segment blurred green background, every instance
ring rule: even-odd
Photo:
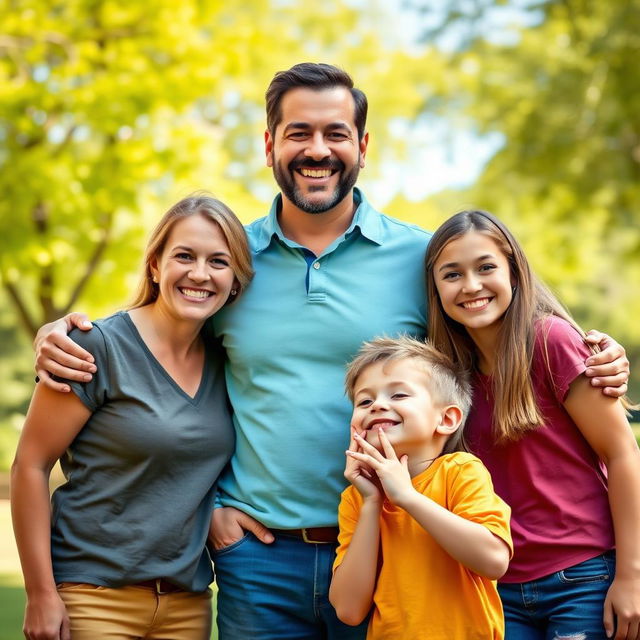
[[[631,396],[640,399],[640,65],[640,5],[637,0],[387,0],[351,0],[302,3],[285,0],[64,0],[0,0],[0,457],[0,479],[8,468],[33,386],[31,341],[38,326],[73,309],[100,318],[124,304],[132,291],[146,234],[171,203],[195,190],[206,189],[228,203],[246,223],[264,214],[276,189],[269,170],[263,165],[264,91],[275,72],[303,60],[330,62],[347,69],[369,97],[370,152],[359,183],[373,203],[391,214],[432,229],[456,210],[474,206],[495,212],[517,233],[538,273],[554,288],[584,327],[604,329],[624,344],[632,364]],[[8,530],[8,510],[0,513],[0,640],[19,637],[21,610],[20,582]],[[6,482],[0,482],[0,498],[6,498]]]

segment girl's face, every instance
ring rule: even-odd
[[[433,272],[436,287],[444,312],[451,318],[466,327],[472,337],[488,331],[494,332],[500,325],[504,314],[512,301],[512,282],[508,260],[496,242],[490,236],[474,231],[470,231],[445,245],[434,265]]]
[[[162,255],[151,263],[152,273],[158,283],[159,291],[157,303],[165,312],[176,320],[186,320],[201,324],[222,307],[227,300],[233,287],[236,283],[234,273],[231,267],[231,254],[225,238],[218,224],[200,214],[187,217],[175,223],[167,239]]]

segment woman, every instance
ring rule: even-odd
[[[95,323],[91,332],[74,331],[74,339],[94,355],[98,370],[89,383],[68,382],[73,393],[61,394],[38,384],[32,399],[12,469],[12,512],[27,594],[24,631],[26,637],[81,640],[99,637],[138,638],[209,639],[211,623],[211,562],[205,549],[216,478],[233,451],[234,437],[226,397],[221,357],[202,336],[206,320],[224,305],[233,302],[252,277],[250,253],[242,224],[224,204],[206,195],[181,200],[165,214],[150,238],[145,255],[144,274],[132,307]],[[50,510],[48,484],[51,467],[60,458],[67,482],[54,493]]]

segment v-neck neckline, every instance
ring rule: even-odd
[[[168,372],[156,357],[143,339],[137,327],[128,312],[122,311],[124,317],[134,336],[141,346],[147,357],[153,365],[166,379],[175,390],[193,405],[197,405],[200,401],[209,378],[210,370],[210,365],[205,343],[205,347],[204,361],[202,369],[201,376],[195,395],[192,396],[184,390]]]

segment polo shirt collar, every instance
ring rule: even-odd
[[[357,229],[363,237],[379,245],[383,243],[383,232],[380,215],[369,203],[360,189],[354,187],[353,194],[357,207],[351,224],[343,236],[347,237]],[[278,222],[277,213],[281,209],[282,195],[278,194],[273,201],[269,213],[263,221],[259,235],[254,245],[255,252],[262,252],[269,246],[273,238],[276,237],[286,244],[291,244],[290,240],[285,237]]]

